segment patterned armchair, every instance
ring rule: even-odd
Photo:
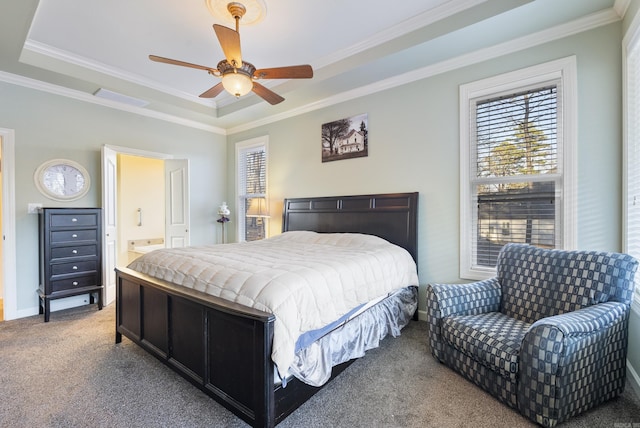
[[[468,284],[430,284],[427,289],[427,302],[430,346],[434,357],[538,424],[551,427],[622,393],[625,385],[628,321],[634,286],[633,278],[638,267],[638,261],[626,254],[586,251],[547,250],[523,244],[506,244],[498,256],[496,278]]]

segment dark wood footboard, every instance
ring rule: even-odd
[[[274,315],[246,307],[193,290],[177,286],[124,268],[116,270],[116,343],[120,342],[123,334],[176,371],[210,396],[254,427],[270,427],[275,425],[274,388],[274,371],[271,355]]]
[[[219,298],[153,278],[126,268],[116,269],[116,343],[120,343],[123,335],[139,345],[225,407],[254,427],[272,427],[281,421],[322,388],[307,385],[295,378],[291,379],[286,388],[274,384],[274,367],[271,357],[271,350],[275,317],[271,314],[233,303]],[[352,363],[352,361],[334,367],[331,380]]]

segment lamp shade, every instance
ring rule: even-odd
[[[246,217],[269,217],[269,213],[267,201],[265,197],[254,197],[249,200],[249,206],[246,213]]]
[[[251,91],[253,87],[253,82],[250,76],[240,72],[231,72],[223,75],[222,80],[222,84],[225,89],[234,96],[239,97],[245,95]]]

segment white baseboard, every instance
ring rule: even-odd
[[[421,321],[427,321],[428,319],[428,314],[426,310],[418,310],[418,319]]]
[[[38,315],[39,311],[39,307],[35,306],[36,307],[31,307],[26,309],[18,310],[14,312],[14,316],[11,318],[4,318],[7,320],[13,319],[17,319],[31,316]]]
[[[631,364],[629,360],[627,360],[627,378],[629,383],[634,391],[639,398],[640,396],[640,377],[637,372]]]
[[[58,311],[72,308],[88,304],[90,300],[90,294],[74,296],[53,300],[50,303],[50,309],[52,313]],[[28,308],[19,310],[14,313],[15,316],[11,318],[5,318],[6,320],[23,318],[38,315],[40,310],[39,306],[35,306]]]

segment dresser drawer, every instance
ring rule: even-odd
[[[84,229],[82,230],[71,230],[57,231],[51,232],[51,243],[54,244],[83,241],[97,241],[98,236],[97,229]]]
[[[57,261],[58,259],[62,259],[78,257],[86,257],[95,256],[98,254],[98,250],[97,245],[80,245],[76,246],[54,247],[51,250],[51,261]]]
[[[66,279],[55,280],[50,282],[51,288],[51,292],[56,292],[85,287],[98,285],[99,283],[96,274],[90,275],[77,277]]]
[[[50,224],[52,228],[65,227],[93,227],[97,226],[98,222],[97,214],[93,213],[73,214],[62,213],[60,214],[52,214],[50,217]]]
[[[60,263],[51,265],[51,272],[52,276],[70,274],[97,271],[97,260],[90,260],[88,261],[82,261],[67,263]]]

